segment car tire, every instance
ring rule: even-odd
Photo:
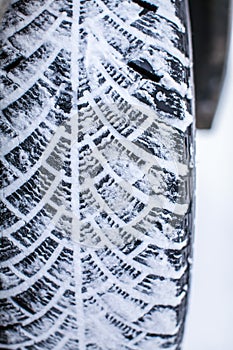
[[[193,233],[194,203],[194,122],[191,46],[187,2],[183,0],[39,0],[13,0],[3,19],[1,35],[1,165],[2,169],[1,192],[1,300],[1,324],[0,349],[37,350],[53,349],[72,350],[123,350],[180,349],[183,335],[189,288]]]

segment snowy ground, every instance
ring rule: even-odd
[[[183,350],[233,350],[233,40],[231,40],[231,51],[225,84],[214,125],[211,131],[198,131],[197,136],[197,214],[192,288],[184,345]]]

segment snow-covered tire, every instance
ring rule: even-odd
[[[1,289],[0,293],[1,321],[0,349],[37,350],[57,349],[66,350],[133,350],[180,349],[182,339],[189,289],[193,218],[193,99],[188,14],[186,0],[13,0],[4,17],[1,38],[1,161]]]

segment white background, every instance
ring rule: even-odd
[[[194,260],[191,293],[183,350],[233,350],[233,344],[233,40],[232,35],[231,40],[231,46],[225,82],[213,127],[210,131],[197,131],[197,206],[196,227],[194,247]]]

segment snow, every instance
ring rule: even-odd
[[[233,165],[233,140],[232,136],[233,118],[233,102],[232,98],[233,82],[233,40],[231,40],[231,51],[225,83],[212,131],[197,131],[197,211],[196,232],[194,246],[194,264],[190,304],[186,328],[183,350],[229,350],[233,348],[233,335],[232,331],[233,323],[233,304],[232,300],[233,292],[233,257],[232,250],[233,242],[232,205],[233,191],[232,179]]]
[[[0,22],[5,12],[6,11],[10,1],[8,0],[0,0]]]

